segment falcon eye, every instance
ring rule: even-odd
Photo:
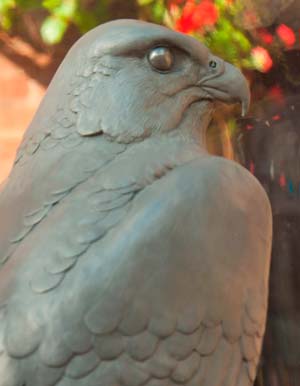
[[[148,60],[152,66],[153,67],[157,70],[163,72],[165,72],[171,69],[172,65],[173,65],[174,59],[173,55],[170,49],[166,47],[157,47],[153,49],[150,52],[148,56]]]
[[[215,69],[217,66],[217,62],[213,60],[212,59],[209,63],[209,67]]]

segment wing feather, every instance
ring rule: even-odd
[[[96,186],[92,178],[78,192],[78,201],[74,192],[71,199],[53,210],[48,219],[57,215],[60,220],[54,222],[58,229],[53,230],[58,249],[54,246],[47,259],[31,261],[38,266],[34,271],[28,264],[22,276],[27,278],[46,264],[49,276],[65,275],[60,284],[42,295],[42,302],[32,290],[28,301],[32,302],[31,310],[43,332],[38,349],[21,352],[34,363],[42,363],[44,367],[64,369],[64,373],[52,384],[59,386],[84,386],[95,384],[110,386],[161,386],[166,385],[207,386],[246,386],[252,384],[258,361],[264,328],[270,243],[269,209],[265,197],[256,184],[242,169],[226,161],[208,157],[176,168],[140,191],[131,192],[126,188],[128,199],[122,202],[121,209],[111,204],[123,195],[124,179],[118,192],[115,182],[108,183],[115,190],[112,196],[107,195],[98,180]],[[107,230],[95,239],[93,233],[96,217],[76,227],[79,220],[76,216],[83,216],[82,205],[84,192],[100,194],[96,205],[109,204],[109,209],[101,221]],[[66,212],[72,213],[73,240],[66,238],[71,266],[65,269],[51,254],[60,252],[71,219],[65,223],[61,215]],[[15,318],[13,311],[22,297],[18,293],[9,303],[6,323]],[[87,246],[74,265],[72,244]],[[26,374],[24,362],[18,361],[16,371]],[[27,379],[31,386],[41,386],[33,382],[39,375]],[[24,339],[21,332],[14,337],[20,343]],[[48,243],[52,244],[52,233],[46,232]],[[52,320],[49,324],[46,316],[50,311]],[[11,352],[19,348],[12,343]],[[79,233],[83,239],[76,238],[77,228]],[[39,255],[43,252],[37,248],[34,252]],[[135,182],[128,181],[129,186],[136,186]],[[123,215],[116,215],[120,210],[124,210]],[[89,210],[88,198],[85,210]],[[56,258],[63,259],[59,253]]]

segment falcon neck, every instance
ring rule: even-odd
[[[206,139],[207,129],[211,120],[214,107],[212,103],[205,101],[199,101],[199,102],[192,104],[189,108],[184,114],[182,119],[178,126],[174,129],[165,134],[173,140],[177,140],[183,143],[188,144],[192,144],[199,147],[199,151],[206,152]]]

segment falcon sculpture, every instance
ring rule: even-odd
[[[13,169],[0,193],[0,246],[1,255],[0,290],[0,386],[250,386],[254,382],[265,327],[271,238],[271,217],[268,199],[256,179],[242,167],[231,161],[209,155],[205,147],[205,134],[216,100],[229,103],[241,102],[244,113],[249,106],[249,90],[245,79],[239,70],[215,56],[197,40],[160,26],[132,20],[123,20],[105,24],[89,32],[74,45],[59,68],[20,146]]]

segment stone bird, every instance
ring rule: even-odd
[[[249,103],[249,92],[246,80],[239,70],[210,53],[208,49],[196,40],[163,27],[138,21],[123,20],[105,24],[88,33],[73,46],[58,70],[20,146],[13,169],[0,194],[0,241],[1,249],[0,294],[0,386],[234,386],[251,386],[255,377],[265,325],[271,236],[271,219],[269,203],[263,190],[253,176],[236,163],[209,155],[205,148],[205,133],[216,100],[230,103],[241,102],[245,112]]]

